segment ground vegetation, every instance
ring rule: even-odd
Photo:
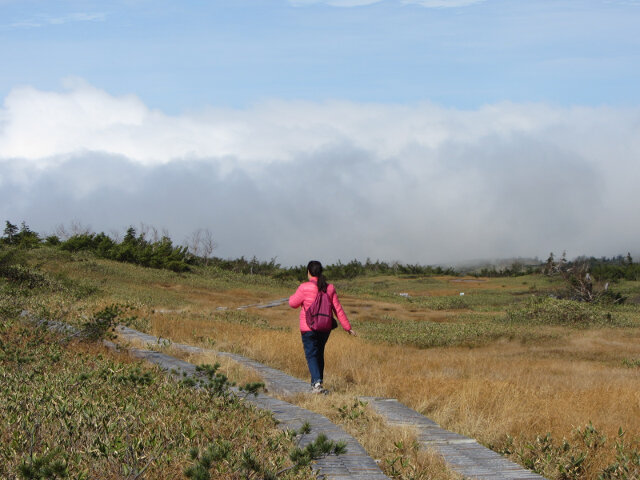
[[[631,274],[638,265],[629,256],[587,261],[594,292],[608,292],[591,301],[576,296],[562,270],[577,262],[552,258],[550,270],[526,274],[488,277],[383,270],[327,278],[335,283],[344,306],[359,336],[354,338],[336,330],[327,345],[326,384],[334,394],[307,404],[356,432],[361,426],[374,424],[368,411],[354,402],[359,395],[395,397],[449,429],[469,436],[552,479],[638,478],[639,474],[640,408],[640,281]],[[62,320],[81,326],[109,305],[120,305],[134,326],[166,341],[186,343],[243,354],[303,379],[308,376],[297,329],[297,313],[285,305],[268,309],[234,309],[291,295],[300,280],[298,273],[290,275],[273,261],[259,263],[274,264],[261,273],[211,261],[190,263],[188,272],[149,268],[104,258],[89,250],[66,250],[42,240],[35,248],[22,248],[4,237],[0,265],[4,278],[0,301],[0,313],[13,316],[21,307],[46,318]],[[410,436],[380,433],[391,442],[366,446],[395,478],[427,478],[420,459],[414,454]],[[437,473],[428,478],[450,478]],[[199,459],[209,445],[202,445]]]

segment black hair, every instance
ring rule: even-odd
[[[308,268],[307,266],[308,271],[312,277],[316,277],[318,280],[317,284],[320,291],[326,292],[328,285],[327,281],[323,274],[323,269],[322,265],[319,261],[313,260],[308,263]]]

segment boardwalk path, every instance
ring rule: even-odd
[[[507,480],[545,480],[542,476],[533,473],[481,445],[474,440],[441,428],[433,421],[395,400],[375,397],[360,397],[365,401],[391,425],[415,427],[419,443],[425,448],[430,448],[441,454],[452,469],[469,478]],[[333,440],[348,440],[348,456],[330,457],[318,464],[319,472],[329,478],[365,478],[369,479],[386,478],[373,461],[355,440],[323,416],[313,413],[277,399],[262,394],[256,399],[251,401],[259,407],[273,411],[276,418],[282,422],[286,428],[298,428],[305,421],[312,423],[312,431],[325,434]],[[172,343],[173,348],[191,353],[201,353],[210,352],[220,356],[228,357],[245,366],[253,369],[261,376],[269,391],[285,395],[309,392],[308,383],[241,355],[204,349],[188,345]],[[119,332],[124,338],[135,339],[149,345],[159,344],[161,340],[156,337],[124,327],[119,327]],[[284,302],[276,301],[271,306],[279,305]],[[155,352],[149,354],[162,355]]]
[[[431,448],[440,454],[451,468],[467,477],[481,479],[514,480],[543,480],[543,477],[527,470],[515,463],[508,460],[497,453],[481,445],[473,439],[442,429],[436,423],[394,399],[389,399],[373,397],[359,397],[370,404],[373,409],[385,418],[389,424],[397,426],[413,426],[417,431],[419,443],[426,448]]]

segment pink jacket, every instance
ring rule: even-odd
[[[300,313],[300,332],[306,332],[311,331],[306,322],[306,309],[310,307],[317,295],[318,291],[317,282],[317,278],[312,277],[310,281],[301,284],[293,295],[289,299],[289,303],[290,307],[295,308],[302,306]],[[330,283],[327,288],[327,293],[330,297],[338,319],[343,328],[347,331],[351,330],[351,326],[345,313],[340,303],[334,286]]]

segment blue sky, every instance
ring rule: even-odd
[[[16,85],[26,84],[45,89],[58,89],[62,78],[75,75],[114,94],[136,93],[146,104],[172,113],[212,105],[244,107],[269,98],[313,100],[344,99],[362,102],[410,103],[424,101],[460,108],[472,108],[499,101],[542,102],[564,105],[637,105],[640,101],[640,34],[640,1],[556,1],[489,0],[472,2],[431,2],[446,4],[469,3],[458,7],[429,7],[430,2],[384,0],[377,2],[332,2],[336,4],[369,3],[350,7],[331,6],[329,2],[270,0],[190,1],[130,1],[114,2],[21,0],[0,2],[0,58],[4,66],[0,84],[0,94],[5,95]]]
[[[0,0],[0,220],[25,221],[38,231],[53,232],[68,221],[113,233],[141,223],[165,229],[179,242],[200,227],[213,231],[220,256],[276,257],[285,264],[304,263],[311,257],[327,261],[374,258],[424,263],[453,263],[471,259],[539,255],[566,250],[570,256],[640,253],[637,186],[640,182],[640,0],[385,0],[65,1]]]

